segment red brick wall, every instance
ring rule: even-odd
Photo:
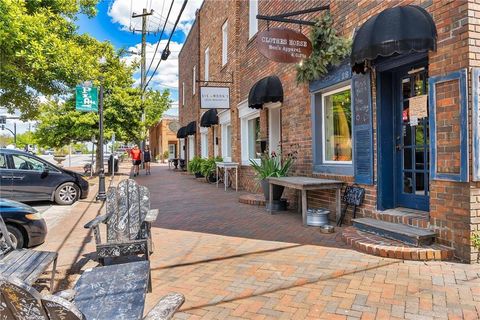
[[[192,121],[197,121],[197,125],[198,127],[200,114],[199,103],[199,87],[197,82],[194,96],[192,93],[193,91],[193,69],[196,65],[196,76],[198,80],[200,70],[199,61],[199,29],[202,22],[198,15],[196,20],[192,27],[179,55],[179,120],[180,126],[185,126]],[[197,134],[195,135],[196,143],[195,155],[199,155],[200,147],[200,135],[197,127]],[[185,83],[185,105],[182,104],[183,100],[182,83]],[[188,148],[188,141],[185,144],[185,158],[187,158]]]
[[[201,25],[200,55],[202,65],[204,48],[210,46],[210,78],[214,80],[229,80],[233,71],[234,83],[231,87],[232,161],[241,162],[241,145],[237,105],[248,97],[249,89],[264,76],[275,75],[282,81],[284,92],[284,101],[281,108],[281,144],[283,153],[298,151],[298,158],[290,174],[340,179],[349,183],[353,183],[353,177],[312,173],[312,129],[309,91],[307,85],[295,83],[295,64],[284,64],[271,61],[262,56],[255,47],[255,37],[248,39],[248,1],[221,1],[205,0],[201,12],[201,21],[209,21]],[[433,16],[438,32],[437,51],[429,53],[429,76],[444,75],[462,68],[480,65],[480,20],[479,0],[459,1],[406,0],[400,1],[349,1],[331,0],[330,11],[339,34],[351,38],[354,29],[362,25],[367,19],[389,7],[411,4],[421,5]],[[433,180],[430,184],[431,193],[430,204],[430,226],[438,231],[440,242],[455,248],[457,257],[466,260],[473,260],[474,252],[470,243],[470,233],[479,230],[480,216],[480,183],[462,183]],[[441,129],[439,143],[445,148],[440,150],[441,170],[458,170],[459,150],[456,138],[459,133],[457,92],[452,88],[443,92],[437,107],[441,109],[440,120],[448,120]],[[259,14],[270,15],[323,5],[329,1],[306,1],[262,0],[259,4]],[[359,214],[375,216],[377,203],[377,186],[366,186],[366,196],[364,204],[359,210]],[[221,69],[221,24],[229,18],[229,61],[226,68]],[[249,166],[242,166],[240,172],[240,186],[252,192],[260,191]],[[309,197],[311,205],[333,208],[333,192],[310,192]],[[376,74],[372,73],[372,99],[374,114],[373,124],[376,124]],[[374,164],[377,169],[377,134],[374,126]],[[274,22],[270,22],[270,27],[284,27],[297,28],[297,26]],[[267,112],[261,112],[262,128],[267,128]],[[267,28],[267,21],[258,21],[259,32]],[[314,13],[301,18],[309,19],[320,17],[322,13]],[[292,203],[296,202],[293,193],[287,193]],[[308,36],[309,29],[303,26],[302,32]],[[198,72],[203,77],[203,66]],[[268,131],[262,131],[262,137]]]

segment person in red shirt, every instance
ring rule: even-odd
[[[138,145],[134,145],[133,149],[130,151],[130,155],[132,159],[134,177],[138,175],[139,173],[139,166],[141,163],[141,156],[142,152],[141,151],[138,147]]]

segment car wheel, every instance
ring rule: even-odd
[[[15,226],[7,225],[7,229],[12,243],[14,248],[16,249],[20,249],[23,248],[25,242],[24,239],[22,232],[16,227]],[[4,241],[3,236],[2,237],[2,241]]]
[[[56,189],[54,197],[55,198],[55,202],[60,205],[68,205],[72,204],[76,201],[77,201],[80,195],[80,191],[78,187],[75,183],[71,182],[68,182],[61,185]]]

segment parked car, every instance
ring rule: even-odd
[[[89,188],[88,182],[78,173],[58,167],[36,156],[22,151],[6,149],[0,149],[0,173],[1,183],[0,197],[24,202],[44,200],[54,201],[59,204],[64,205],[72,204],[76,201],[87,197]]]
[[[42,244],[45,240],[47,233],[47,227],[45,222],[41,215],[33,208],[25,204],[16,201],[0,198],[0,214],[6,224],[8,232],[13,244],[17,249],[35,246]]]

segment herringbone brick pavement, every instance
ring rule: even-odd
[[[232,191],[224,191],[186,174],[167,170],[164,166],[156,166],[149,177],[139,176],[136,181],[149,187],[152,194],[152,207],[160,208],[161,214],[154,227],[155,253],[152,259],[154,290],[147,300],[147,311],[159,297],[170,290],[185,293],[186,301],[176,319],[480,319],[480,267],[474,265],[440,262],[417,262],[383,258],[363,254],[344,247],[338,235],[322,235],[314,228],[302,228],[300,217],[295,213],[269,215],[263,208],[237,203],[238,194]]]

